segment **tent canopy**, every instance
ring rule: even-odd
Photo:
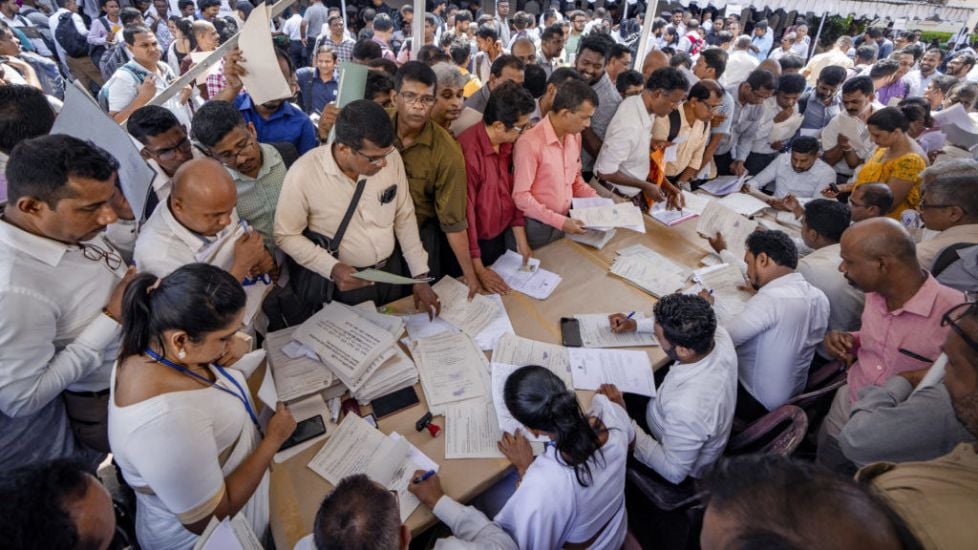
[[[888,17],[893,20],[900,18],[915,18],[924,19],[937,15],[945,21],[966,23],[974,8],[956,5],[937,5],[921,1],[905,0],[748,0],[715,0],[698,2],[694,0],[679,0],[680,5],[687,7],[693,4],[703,7],[709,5],[722,9],[728,4],[740,6],[748,6],[758,9],[769,8],[773,10],[780,9],[802,13],[811,12],[820,15],[824,13],[846,16],[852,14],[858,17],[877,18]]]

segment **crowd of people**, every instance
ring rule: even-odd
[[[920,33],[876,27],[817,45],[804,22],[761,10],[723,16],[713,8],[661,12],[652,23],[644,59],[636,60],[645,6],[554,2],[496,0],[494,13],[473,2],[430,1],[424,15],[373,0],[362,6],[299,0],[273,21],[276,67],[249,67],[238,49],[159,106],[151,100],[237,32],[256,6],[218,0],[0,0],[0,372],[0,534],[10,548],[119,548],[133,533],[140,548],[191,548],[212,519],[241,515],[264,541],[269,525],[269,466],[297,423],[282,403],[262,431],[245,376],[232,365],[268,332],[302,323],[327,302],[384,304],[411,296],[417,309],[437,317],[442,303],[428,280],[460,276],[470,294],[508,294],[511,287],[490,266],[510,249],[528,261],[539,248],[588,229],[569,214],[573,198],[601,197],[647,210],[684,208],[689,193],[718,176],[738,177],[738,191],[763,200],[799,232],[759,228],[739,244],[718,233],[707,240],[722,261],[740,268],[750,300],[735,315],[719,316],[712,293],[663,295],[648,318],[612,314],[611,331],[652,333],[671,362],[651,400],[602,386],[585,412],[573,391],[546,368],[525,365],[506,380],[505,405],[530,434],[552,440],[535,459],[525,433],[505,434],[499,444],[520,482],[494,516],[444,494],[438,475],[419,475],[410,489],[453,533],[435,548],[620,548],[668,512],[626,490],[626,469],[640,468],[666,486],[704,489],[702,528],[691,535],[705,548],[964,548],[974,543],[978,504],[978,73],[975,49],[966,42],[923,43]],[[394,494],[365,476],[351,476],[325,496],[306,546],[320,548],[407,548],[412,540]],[[811,390],[811,374],[833,370],[846,379],[812,419],[810,460],[765,455],[724,457],[731,435]],[[131,137],[154,175],[145,207],[134,212],[120,182],[120,160],[98,143],[50,132],[75,80]],[[249,71],[286,79],[292,95],[258,103],[242,83]],[[337,108],[341,62],[369,68],[363,98]],[[95,474],[109,454],[134,503],[116,505]],[[367,267],[415,279],[414,285],[373,284],[354,275]],[[423,36],[412,35],[414,17],[424,17]]]

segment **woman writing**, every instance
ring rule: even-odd
[[[236,331],[240,328],[246,299],[240,283],[224,270],[204,264],[189,264],[161,280],[147,273],[135,277],[125,293],[123,312],[123,344],[113,376],[109,415],[109,440],[115,459],[137,496],[136,530],[139,543],[145,549],[191,547],[213,516],[220,519],[242,513],[260,539],[268,526],[268,468],[275,453],[296,427],[292,414],[280,403],[262,439],[243,374],[220,366],[217,361],[233,363],[235,351],[231,349]]]
[[[909,133],[909,122],[899,108],[887,107],[874,112],[867,120],[867,125],[870,136],[877,149],[859,170],[854,183],[837,186],[840,192],[849,192],[863,184],[878,182],[885,183],[891,190],[894,206],[887,215],[900,221],[903,210],[916,209],[920,201],[921,172],[928,163],[918,151]],[[822,194],[835,198],[836,193],[826,188]]]
[[[540,366],[527,366],[514,371],[505,382],[504,401],[511,414],[535,436],[549,436],[551,440],[543,453],[534,459],[528,440],[517,431],[516,435],[505,434],[498,447],[514,465],[521,480],[519,486],[495,519],[524,550],[547,549],[621,548],[627,531],[624,491],[628,449],[635,435],[626,411],[602,395],[594,395],[591,417],[584,415],[573,392],[552,372]]]

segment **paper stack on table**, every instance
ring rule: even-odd
[[[576,210],[582,210],[600,208],[609,208],[630,206],[635,207],[629,203],[615,203],[615,201],[609,198],[597,197],[591,197],[587,198],[572,198],[571,217],[574,217],[573,212]],[[621,227],[642,233],[646,233],[640,210],[638,218],[634,218],[634,213],[622,208],[619,212],[635,223],[631,225],[621,225]],[[619,215],[613,214],[608,214],[596,213],[595,216],[604,217],[610,216],[613,219],[617,219]],[[592,227],[592,229],[609,230],[614,227],[610,226],[598,226]],[[578,214],[587,217],[593,214]],[[586,226],[588,221],[583,220]]]
[[[699,213],[691,209],[683,208],[679,210],[669,210],[664,202],[659,202],[652,206],[649,214],[652,218],[669,227],[676,225],[684,221],[697,217]]]
[[[700,186],[699,189],[710,194],[721,197],[735,192],[739,192],[743,186],[748,176],[747,172],[742,176],[720,176]]]
[[[575,388],[583,390],[596,390],[604,383],[614,384],[623,392],[647,396],[655,396],[655,389],[652,366],[647,354],[643,351],[573,348],[569,348],[568,352]]]
[[[755,230],[757,223],[747,219],[736,212],[720,204],[716,201],[711,201],[704,210],[698,221],[697,232],[706,238],[711,238],[719,232],[724,238],[728,249],[738,257],[742,257],[745,250],[745,243],[748,236]]]
[[[543,300],[549,297],[561,281],[561,277],[555,273],[540,268],[540,260],[536,258],[530,258],[526,269],[523,268],[521,255],[508,249],[504,254],[493,263],[492,268],[512,289],[523,293],[538,300]]]
[[[718,200],[718,203],[734,211],[743,216],[752,217],[768,208],[768,204],[749,194],[739,192],[730,194]]]
[[[587,229],[584,234],[566,234],[566,238],[571,240],[601,250],[615,235],[617,231],[613,229],[607,230]]]
[[[226,518],[219,520],[214,515],[194,545],[193,550],[262,550],[263,546],[254,532],[248,520],[243,514],[239,513],[232,518]]]
[[[687,269],[680,266],[658,253],[642,245],[634,245],[619,250],[618,255],[613,261],[610,271],[646,292],[654,296],[659,297],[673,293],[682,288],[690,273]]]
[[[475,294],[470,302],[468,298],[468,287],[452,277],[445,276],[432,287],[442,303],[440,317],[452,324],[470,336],[475,337],[491,323],[498,314],[498,307],[496,303],[481,294]]]
[[[584,347],[591,348],[636,347],[659,345],[652,333],[637,332],[628,332],[618,333],[612,332],[609,319],[609,314],[577,314],[572,316],[579,321],[581,341]],[[632,319],[637,320],[646,318],[644,314],[637,314]]]
[[[738,287],[747,284],[739,267],[729,264],[722,264],[708,269],[702,270],[700,274],[696,276],[697,281],[706,289],[711,290],[715,301],[714,308],[718,317],[718,321],[725,322],[742,312],[747,301],[751,298],[752,294]]]
[[[468,335],[461,333],[443,333],[416,340],[412,350],[417,366],[427,402],[432,413],[436,415],[443,413],[445,404],[470,399],[487,397],[489,388],[488,365],[485,356]]]
[[[343,479],[351,475],[363,474],[390,490],[398,492],[401,522],[405,521],[420,503],[415,496],[406,490],[412,481],[416,470],[428,467],[435,463],[422,454],[401,436],[393,434],[387,436],[373,427],[364,419],[354,414],[347,414],[337,429],[309,463],[309,468],[335,486]],[[425,458],[425,464],[420,464],[412,458],[412,454]]]
[[[279,400],[287,402],[315,393],[325,390],[339,384],[339,379],[334,377],[331,371],[313,354],[314,359],[302,353],[295,357],[290,356],[285,350],[292,340],[296,327],[292,327],[281,330],[267,333],[264,345],[268,355],[268,368],[272,370]]]
[[[645,233],[645,229],[641,210],[631,202],[584,208],[577,208],[570,210],[570,218],[583,222],[585,227],[605,230],[612,228],[622,227]]]
[[[516,334],[501,298],[498,294],[484,296],[497,305],[497,312],[489,324],[476,335],[473,339],[480,349],[486,351],[492,351],[501,337],[507,334]],[[414,340],[448,332],[455,333],[462,332],[456,326],[438,316],[431,320],[425,312],[403,316],[408,334],[407,343],[409,347]]]
[[[707,206],[713,199],[708,195],[697,193],[693,193],[686,190],[682,191],[684,203],[684,210],[689,210],[701,215]]]

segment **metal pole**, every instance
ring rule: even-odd
[[[341,13],[343,21],[343,32],[344,38],[349,28],[348,26],[347,11],[346,4],[346,0],[340,0],[341,8]]]
[[[823,13],[823,15],[818,29],[813,41],[812,47],[808,51],[806,61],[811,58],[814,52],[817,47],[819,39],[825,23],[827,13]]]
[[[652,24],[655,16],[658,0],[650,0],[645,11],[642,29],[634,61],[634,70],[641,71],[647,51],[648,40],[651,33]]]
[[[411,60],[417,60],[419,51],[424,44],[424,33],[425,9],[425,0],[414,0],[414,17],[412,23]]]

